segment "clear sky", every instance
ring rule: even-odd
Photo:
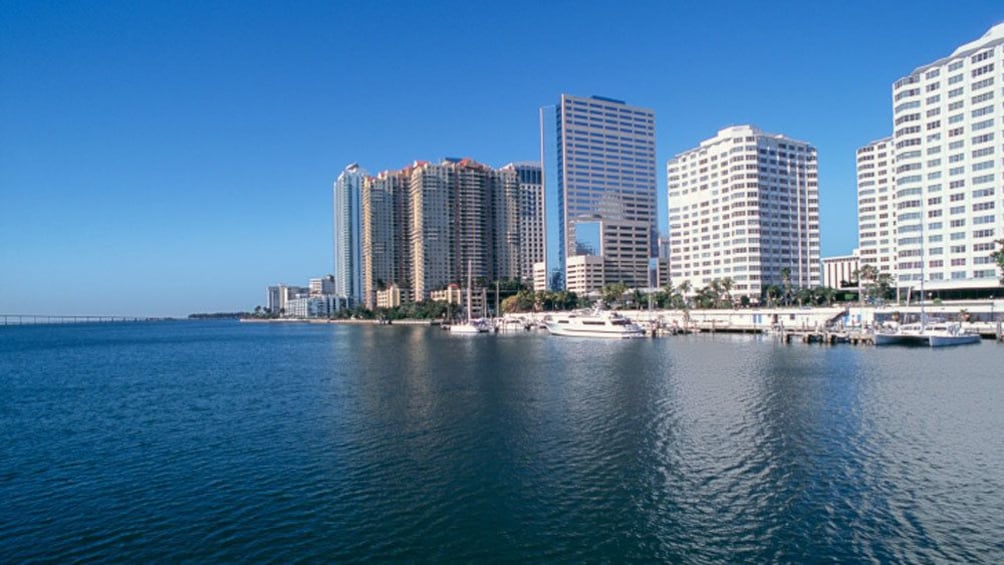
[[[891,133],[891,84],[914,68],[944,56],[1004,19],[1004,1],[808,2],[521,2],[64,2],[0,1],[0,313],[185,315],[191,312],[247,310],[264,303],[267,284],[299,284],[332,271],[332,182],[347,163],[358,162],[371,173],[446,156],[467,156],[494,166],[538,156],[537,107],[555,103],[561,93],[609,96],[656,110],[660,227],[665,228],[665,161],[729,125],[746,123],[812,143],[818,148],[823,255],[847,254],[856,246],[855,148]]]

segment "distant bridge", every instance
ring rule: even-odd
[[[38,325],[61,325],[72,324],[138,322],[154,320],[154,318],[118,316],[88,315],[49,315],[27,314],[0,314],[0,325],[5,326]]]

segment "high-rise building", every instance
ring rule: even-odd
[[[995,289],[999,287],[998,274],[990,255],[1004,231],[1004,191],[1001,184],[1004,174],[1003,144],[1004,120],[1002,109],[1004,74],[1004,24],[998,24],[977,40],[960,46],[948,56],[918,68],[892,85],[896,197],[896,277],[901,287],[918,287],[923,281],[927,291]]]
[[[334,256],[335,294],[346,299],[351,306],[361,302],[363,289],[362,280],[362,245],[361,194],[363,182],[367,174],[355,162],[345,168],[335,181],[333,189],[334,197]]]
[[[541,167],[534,163],[514,163],[497,170],[472,160],[448,158],[437,164],[419,160],[399,171],[386,171],[363,180],[361,192],[361,222],[362,258],[361,293],[365,306],[372,308],[378,305],[378,294],[394,285],[402,300],[426,300],[435,291],[452,284],[466,286],[469,263],[473,278],[488,282],[499,279],[520,277],[525,268],[531,281],[534,273],[531,261],[543,259],[543,214]]]
[[[897,241],[895,200],[896,186],[894,145],[891,136],[873,142],[857,150],[858,230],[859,253],[858,260],[862,265],[870,265],[895,278]]]
[[[412,287],[411,278],[412,272],[410,187],[411,167],[402,170],[381,172],[375,177],[368,177],[363,185],[361,210],[362,222],[362,288],[364,305],[371,309],[377,306],[377,292],[384,291],[394,284],[407,296]]]
[[[439,289],[450,283],[466,283],[469,264],[474,278],[482,278],[487,281],[518,276],[520,263],[519,192],[518,172],[514,169],[497,170],[469,159],[446,159],[438,165],[426,162],[415,163],[410,175],[410,208],[412,216],[410,239],[415,300],[425,300],[431,291]]]
[[[519,234],[519,259],[518,276],[529,285],[534,282],[534,263],[545,261],[545,216],[542,168],[539,162],[520,162],[507,164],[502,170],[514,170],[518,180],[518,215],[517,219]]]
[[[649,258],[653,256],[656,221],[655,119],[653,110],[628,105],[622,101],[595,96],[587,98],[563,94],[556,109],[557,146],[556,159],[559,213],[561,225],[558,231],[559,259],[562,272],[567,276],[567,258],[580,255],[603,256],[604,280],[608,283],[622,282],[635,288],[648,287]]]
[[[820,271],[817,152],[812,145],[745,125],[722,129],[712,138],[670,160],[667,166],[670,242],[670,279],[675,286],[687,280],[694,290],[706,286],[714,279],[732,278],[734,295],[745,295],[758,300],[765,286],[787,284],[797,288],[819,287]]]

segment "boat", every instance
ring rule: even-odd
[[[472,319],[471,316],[472,307],[471,296],[472,265],[470,259],[468,262],[468,274],[466,314],[466,321],[460,324],[453,324],[449,326],[449,332],[456,334],[470,334],[470,335],[489,332],[489,325],[482,319]]]
[[[551,335],[570,337],[612,338],[626,338],[645,337],[644,329],[618,313],[613,311],[595,310],[591,312],[577,312],[565,315],[553,316],[544,322]]]
[[[978,333],[971,333],[964,330],[959,322],[948,323],[941,320],[929,319],[925,312],[925,282],[926,276],[924,265],[926,264],[923,247],[921,251],[920,298],[920,313],[919,322],[900,325],[889,330],[877,329],[873,334],[873,341],[876,346],[893,345],[917,345],[933,347],[940,347],[961,345],[977,343],[982,339]],[[923,223],[921,223],[921,241],[923,241]],[[925,216],[922,211],[921,217]]]
[[[958,322],[950,323],[939,321],[929,322],[923,321],[915,324],[905,324],[889,330],[879,330],[875,332],[873,338],[876,346],[887,345],[912,345],[936,347],[952,346],[979,343],[981,339],[980,334],[968,332]]]

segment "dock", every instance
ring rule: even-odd
[[[808,344],[815,343],[830,345],[841,343],[848,343],[852,345],[874,345],[874,337],[871,333],[863,331],[847,331],[823,329],[819,330],[814,329],[810,330],[800,329],[786,330],[782,329],[778,335],[780,340],[785,343],[799,342]]]

